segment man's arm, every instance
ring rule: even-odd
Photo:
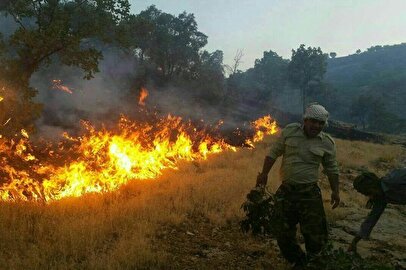
[[[284,153],[284,143],[285,139],[284,138],[283,131],[282,131],[279,136],[276,140],[271,146],[269,153],[265,158],[263,165],[262,171],[258,174],[256,184],[256,186],[265,186],[267,183],[268,174],[272,167],[275,162],[276,159]]]
[[[333,209],[334,209],[338,206],[340,202],[339,189],[339,171],[338,164],[336,158],[336,149],[334,141],[333,141],[330,136],[329,138],[333,144],[330,151],[327,151],[323,157],[322,164],[324,169],[324,173],[327,175],[330,185],[332,191],[331,198],[331,204]]]
[[[368,215],[364,222],[361,225],[360,231],[358,233],[353,239],[347,251],[351,251],[356,252],[357,250],[357,246],[358,242],[362,239],[367,239],[379,219],[381,215],[384,211],[386,207],[387,203],[383,200],[376,200],[373,205],[373,207],[371,211]]]
[[[329,175],[328,178],[332,192],[331,197],[331,201],[332,209],[334,209],[338,206],[340,202],[339,189],[339,175],[337,174],[331,174],[333,175]]]
[[[360,237],[363,239],[367,239],[369,236],[372,230],[376,224],[379,219],[381,215],[384,211],[386,207],[387,203],[383,200],[375,200],[373,203],[373,207],[371,211],[368,215],[364,222],[361,225],[358,235]]]
[[[264,162],[262,170],[258,175],[257,178],[256,186],[264,186],[267,184],[267,180],[268,174],[276,160],[268,156],[266,156],[264,160]]]

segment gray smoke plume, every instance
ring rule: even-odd
[[[89,121],[93,124],[103,123],[107,125],[118,118],[121,113],[126,113],[131,105],[137,106],[137,100],[130,101],[127,97],[130,93],[132,80],[136,73],[136,63],[134,59],[120,52],[118,49],[111,49],[103,51],[104,58],[99,65],[100,72],[95,74],[94,78],[90,80],[83,79],[83,73],[77,68],[63,66],[56,63],[34,74],[31,80],[30,84],[38,90],[38,95],[36,101],[43,104],[44,108],[42,116],[37,123],[39,135],[43,137],[54,137],[64,131],[71,133],[77,132],[80,128],[81,120]],[[55,86],[55,80],[59,82]]]
[[[39,91],[35,100],[43,105],[43,114],[36,124],[38,137],[55,140],[59,140],[64,130],[73,135],[79,134],[81,127],[81,120],[89,121],[94,125],[114,126],[120,114],[127,115],[134,119],[141,118],[140,110],[155,111],[161,115],[171,114],[200,123],[215,125],[222,119],[229,130],[242,125],[240,110],[227,115],[223,106],[212,106],[200,100],[205,88],[195,89],[191,86],[177,87],[171,86],[160,87],[146,76],[141,84],[138,75],[139,71],[136,58],[128,55],[116,48],[103,45],[102,50],[104,58],[99,64],[100,72],[95,74],[94,78],[90,80],[83,79],[83,72],[78,68],[65,66],[59,63],[55,56],[50,66],[42,68],[32,76],[30,84]],[[11,17],[0,16],[1,32],[6,39],[17,29],[17,25]],[[144,106],[138,104],[140,86],[145,86],[149,93]],[[243,110],[246,117],[246,112],[251,110]]]
[[[0,31],[4,38],[7,38],[17,30],[18,26],[15,22],[11,16],[5,16],[4,13],[0,11]],[[0,9],[1,11],[1,6]]]

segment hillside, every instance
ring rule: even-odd
[[[167,170],[154,181],[134,181],[122,187],[119,191],[106,194],[92,194],[79,198],[65,199],[45,205],[34,203],[1,203],[0,212],[0,269],[290,269],[279,255],[274,240],[266,238],[257,238],[240,233],[238,224],[243,215],[240,207],[250,189],[254,186],[255,178],[272,138],[268,138],[265,142],[258,143],[255,149],[242,149],[212,156],[206,161],[180,163],[179,170]],[[366,199],[353,191],[351,182],[360,168],[368,168],[382,175],[391,168],[405,164],[404,149],[398,146],[375,145],[370,143],[337,140],[338,156],[341,169],[342,203],[340,208],[332,211],[329,205],[329,192],[327,180],[322,178],[321,183],[330,229],[330,236],[336,246],[346,247],[367,212],[363,207]],[[406,237],[403,227],[406,220],[404,207],[390,207],[385,213],[372,235],[370,241],[363,241],[358,245],[361,256],[377,259],[387,263],[405,265],[405,258],[401,251],[405,249]],[[274,192],[278,185],[278,163],[271,172],[269,187]]]
[[[348,118],[348,108],[352,100],[362,94],[366,94],[374,96],[382,100],[390,111],[402,118],[405,118],[403,111],[406,105],[406,42],[398,45],[374,46],[361,53],[349,55],[345,57],[333,58],[328,59],[328,64],[326,76],[326,81],[337,89],[339,101],[347,110],[341,113],[341,117]]]

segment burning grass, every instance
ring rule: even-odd
[[[45,201],[56,200],[67,197],[77,197],[87,193],[112,191],[117,189],[131,180],[138,180],[153,179],[160,175],[162,170],[169,168],[177,170],[177,162],[184,160],[188,161],[205,160],[209,155],[229,150],[236,151],[236,147],[231,145],[212,131],[194,126],[191,122],[185,122],[179,117],[169,115],[162,118],[155,118],[152,125],[148,122],[134,122],[122,116],[115,131],[104,129],[97,130],[88,123],[83,123],[87,131],[84,135],[75,138],[64,135],[68,141],[60,144],[59,148],[50,150],[45,149],[34,149],[28,140],[29,136],[25,130],[21,130],[21,138],[17,141],[0,138],[0,147],[4,157],[0,161],[2,166],[1,173],[9,179],[0,188],[0,197],[4,200],[41,200]],[[261,140],[264,134],[271,134],[277,132],[276,123],[268,116],[253,122],[254,136],[248,139],[246,144]],[[37,158],[35,152],[46,152],[46,159]]]
[[[245,198],[246,193],[254,186],[256,174],[260,168],[272,138],[268,138],[263,142],[257,143],[255,149],[242,149],[236,152],[226,151],[207,160],[196,160],[192,162],[181,161],[177,163],[178,170],[164,169],[155,181],[131,181],[114,191],[101,194],[90,193],[78,198],[67,198],[47,204],[35,202],[1,202],[0,213],[0,269],[160,269],[196,268],[200,269],[224,268],[264,268],[262,262],[269,260],[268,268],[277,269],[288,269],[286,265],[278,259],[270,244],[264,244],[263,240],[240,234],[235,228],[242,216],[240,207]],[[400,148],[393,146],[386,146],[337,140],[340,153],[339,160],[340,164],[351,164],[350,152],[357,146],[361,153],[375,152],[383,149],[396,158]],[[210,243],[213,249],[222,251],[221,255],[208,258],[197,257],[196,252],[203,248],[201,244]],[[279,184],[278,171],[279,163],[270,173],[270,188],[275,191]],[[372,166],[377,157],[362,155],[362,163]],[[342,195],[344,203],[351,199],[345,190]],[[342,181],[344,187],[350,180],[344,174]],[[206,242],[219,236],[224,235],[216,242]],[[328,219],[340,218],[328,212]],[[263,253],[262,257],[254,257],[259,251]],[[227,233],[224,228],[231,228],[231,233]],[[174,243],[183,244],[180,249]],[[210,229],[208,233],[201,224]],[[353,162],[361,162],[358,158]],[[327,190],[325,198],[329,198]],[[215,228],[218,234],[213,234]]]

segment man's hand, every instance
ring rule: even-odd
[[[259,186],[266,186],[268,178],[267,174],[263,173],[258,173],[257,178],[256,184],[257,188]]]
[[[331,197],[331,201],[332,209],[334,209],[339,205],[340,201],[340,197],[338,192],[332,192]]]

